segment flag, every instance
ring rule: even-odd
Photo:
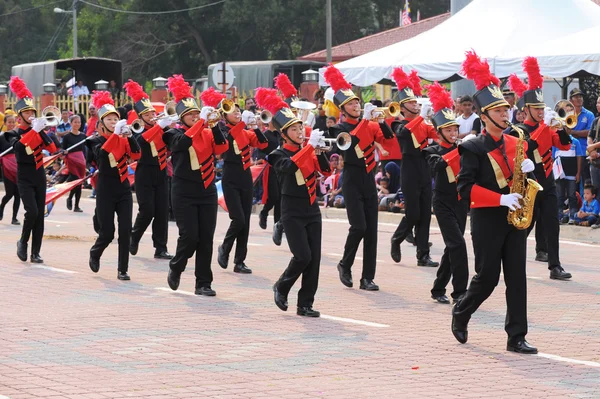
[[[401,15],[401,26],[403,26],[411,24],[410,10],[409,1],[405,0],[405,3],[404,8]]]
[[[254,165],[250,167],[251,171],[252,179],[254,185],[260,178],[267,164],[265,163],[259,163],[261,164]],[[216,184],[217,193],[218,197],[218,204],[226,211],[228,211],[225,200],[222,188],[222,181],[218,181]]]
[[[45,216],[47,217],[50,213],[52,211],[53,207],[58,199],[59,198],[72,190],[76,187],[82,184],[90,175],[83,178],[69,182],[57,184],[51,187],[47,188],[46,192],[46,196],[45,203],[46,207]]]

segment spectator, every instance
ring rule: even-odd
[[[97,114],[97,110],[95,106],[90,102],[88,109],[89,113],[89,119],[88,119],[86,124],[87,126],[85,132],[86,132],[86,136],[90,136],[94,134],[96,131],[98,119]]]
[[[591,185],[586,185],[584,188],[584,201],[580,211],[576,214],[575,219],[575,224],[582,226],[589,226],[594,225],[598,221],[598,217],[600,213],[600,205],[596,199],[596,195],[597,191],[595,186]]]
[[[577,185],[581,177],[581,170],[585,156],[585,152],[581,148],[579,141],[571,137],[572,141],[570,149],[565,151],[559,150],[555,147],[553,149],[553,156],[555,160],[556,170],[562,169],[562,173],[556,177],[556,181],[559,212],[559,220],[564,224],[567,220],[570,224],[574,224],[574,217],[577,212],[578,208],[576,192],[577,192]],[[563,216],[563,210],[566,198],[568,201],[568,205],[569,209],[568,216]]]
[[[245,100],[245,106],[244,104],[245,109],[254,113],[256,113],[256,104],[254,98],[250,97]]]
[[[68,94],[68,90],[66,86],[66,83],[64,79],[61,79],[56,88],[56,95],[59,96],[67,96]]]
[[[387,195],[383,195],[379,197],[380,203],[380,209],[390,210],[391,204],[395,202],[395,198],[397,193],[400,189],[400,168],[395,162],[390,162],[385,165],[385,177],[380,180],[386,179],[388,183],[385,191],[387,191]]]
[[[463,138],[470,134],[477,134],[478,132],[473,128],[475,120],[480,118],[473,112],[473,101],[471,96],[466,95],[461,97],[460,101],[460,108],[463,114],[456,119],[459,125],[459,138]]]
[[[509,120],[513,123],[517,123],[516,118],[518,110],[516,106],[515,105],[515,92],[507,88],[503,89],[503,96],[504,100],[508,102],[510,106],[509,111],[508,109],[509,115]]]
[[[571,132],[571,135],[575,137],[579,140],[583,151],[587,150],[588,137],[590,133],[594,119],[593,113],[583,107],[583,101],[584,103],[583,95],[580,89],[576,88],[570,91],[569,99],[573,103],[578,120],[577,124]],[[582,184],[591,178],[589,162],[586,160],[583,166],[582,171],[581,180]]]
[[[342,191],[343,175],[344,161],[342,157],[338,157],[337,172],[333,181],[332,188],[328,196],[328,205],[338,208],[345,208],[344,198]]]
[[[117,85],[115,80],[111,80],[109,84],[109,86],[108,90],[113,98],[118,98],[120,95],[121,90]]]
[[[57,127],[56,128],[56,133],[59,141],[62,142],[62,138],[67,134],[71,132],[71,125],[69,121],[69,111],[65,109],[64,109],[62,110],[61,111],[61,120]]]
[[[337,122],[336,118],[333,116],[331,116],[327,118],[326,123],[326,128],[328,129],[335,125]]]
[[[321,130],[325,132],[328,130],[327,121],[327,117],[324,109],[323,108],[323,102],[319,102],[317,110],[317,114],[313,128]]]
[[[79,96],[89,96],[90,94],[88,87],[84,85],[82,80],[77,80],[77,84],[73,87],[72,92],[74,99],[75,104],[75,108],[79,110],[79,113],[85,113],[85,103],[88,99],[87,97],[84,101],[79,101]]]
[[[597,111],[597,115],[600,116],[600,97],[598,97],[596,104]]]
[[[587,138],[587,154],[589,155],[590,173],[592,184],[598,189],[600,186],[600,154],[597,152],[600,148],[600,117],[595,118],[593,122]],[[600,96],[598,100],[600,102]],[[587,160],[583,162],[587,162]]]

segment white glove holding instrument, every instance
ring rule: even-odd
[[[40,132],[42,132],[47,125],[47,119],[43,118],[34,118],[31,124],[32,126],[32,130],[33,130],[39,133]]]
[[[503,206],[507,207],[512,211],[514,211],[521,208],[521,206],[519,202],[519,199],[523,199],[521,195],[517,193],[513,193],[509,194],[501,195],[500,201],[500,205]]]
[[[373,112],[377,107],[374,105],[370,103],[365,103],[364,106],[363,119],[370,120],[373,118]]]
[[[544,123],[548,126],[556,126],[557,124],[561,125],[558,123],[558,114],[550,108],[546,107],[544,111]]]
[[[121,120],[119,120],[115,126],[114,131],[115,134],[120,135],[124,135],[125,133],[125,129],[127,129],[127,120],[123,119]]]
[[[314,129],[311,133],[308,143],[310,145],[314,148],[318,148],[323,146],[324,144],[323,137],[324,139],[324,132],[318,129]]]
[[[161,129],[164,129],[170,126],[172,122],[172,118],[170,117],[166,117],[158,119],[157,123]]]
[[[431,117],[432,115],[432,108],[431,103],[427,102],[424,102],[421,108],[420,115],[423,119],[427,119]]]
[[[535,165],[532,160],[528,159],[526,159],[522,162],[521,167],[521,171],[524,173],[529,173],[534,171],[535,167]]]
[[[252,119],[255,119],[255,116],[253,112],[246,110],[242,112],[242,121],[246,124],[244,125],[249,126]]]
[[[206,122],[207,122],[209,117],[212,112],[215,112],[215,110],[213,107],[205,106],[203,107],[202,108],[200,114],[200,118]]]

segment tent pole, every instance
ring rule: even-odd
[[[326,47],[327,51],[326,52],[326,60],[328,64],[332,62],[332,9],[331,0],[327,0],[326,5]]]

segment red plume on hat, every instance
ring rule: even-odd
[[[428,93],[432,106],[433,111],[437,112],[445,108],[452,109],[454,103],[451,95],[449,91],[443,86],[436,81],[432,84],[425,87],[428,91]]]
[[[109,104],[114,106],[114,101],[109,91],[93,91],[91,100],[93,105],[99,110],[102,107],[107,104]]]
[[[186,82],[181,74],[176,74],[171,77],[169,77],[167,81],[167,85],[169,90],[173,95],[177,103],[183,99],[192,97],[191,90],[191,86]]]
[[[275,87],[280,90],[284,98],[296,97],[298,93],[297,90],[292,83],[287,75],[283,73],[279,73],[277,77],[274,77]]]
[[[125,89],[128,96],[132,98],[132,100],[136,103],[142,100],[149,97],[144,91],[141,85],[133,80],[129,79],[129,81],[123,85],[124,89]]]
[[[222,100],[226,98],[226,95],[222,93],[215,90],[214,87],[211,87],[201,93],[201,99],[204,106],[216,108]]]
[[[276,89],[266,88],[260,87],[255,90],[255,97],[256,103],[260,108],[264,108],[264,104],[267,98],[274,95],[277,96],[277,91]]]
[[[324,74],[325,81],[329,84],[332,89],[336,92],[340,90],[344,90],[351,89],[352,85],[348,82],[346,80],[342,73],[332,64],[330,64],[325,71]]]
[[[256,96],[257,100],[260,96],[262,104],[259,105],[268,111],[273,115],[274,115],[279,111],[284,108],[289,108],[287,104],[275,93],[271,92],[266,92],[265,91],[263,95],[263,90],[268,90],[270,89],[258,88]]]
[[[32,98],[33,96],[29,89],[27,87],[25,82],[21,78],[16,76],[12,76],[10,80],[9,86],[11,90],[17,98],[22,99],[27,97]]]
[[[477,90],[481,90],[491,84],[499,85],[500,81],[496,76],[491,73],[489,65],[487,61],[482,61],[478,55],[473,51],[466,51],[466,58],[462,65],[461,73],[474,82]]]
[[[408,87],[412,89],[412,84],[408,76],[403,70],[401,67],[395,67],[392,73],[392,77],[394,80],[397,86],[398,90],[402,90]]]
[[[541,89],[543,85],[543,77],[542,77],[537,59],[534,57],[529,56],[524,59],[523,63],[523,67],[528,76],[528,89],[530,90]]]
[[[422,94],[421,79],[419,78],[418,73],[416,70],[412,70],[409,76],[409,80],[411,84],[412,89],[415,96],[422,96]]]
[[[508,83],[509,87],[513,90],[518,97],[522,97],[523,93],[523,92],[527,90],[527,87],[525,83],[515,74],[511,74],[509,78],[508,79]]]

